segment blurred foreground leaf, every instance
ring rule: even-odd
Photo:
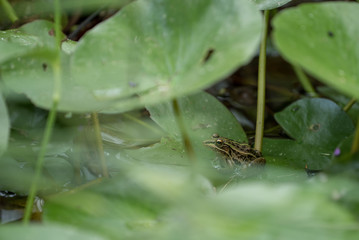
[[[268,184],[262,182],[244,183],[228,188],[220,194],[213,194],[209,186],[203,178],[194,177],[182,170],[148,165],[140,167],[133,166],[122,176],[102,183],[87,190],[65,194],[61,196],[53,197],[45,206],[45,223],[54,222],[76,226],[81,229],[110,238],[123,239],[138,239],[146,237],[146,239],[230,239],[238,238],[255,239],[264,238],[268,239],[345,239],[356,239],[359,235],[359,227],[353,215],[339,203],[346,199],[358,190],[357,185],[351,182],[336,181],[322,182],[318,181],[304,184]],[[340,198],[330,195],[335,191],[343,192]],[[358,197],[350,199],[352,203],[358,204]]]
[[[47,224],[45,225],[33,225],[29,226],[17,225],[7,225],[1,227],[0,236],[1,239],[14,239],[31,240],[35,239],[42,240],[48,239],[59,240],[102,240],[106,238],[94,234],[90,234],[77,228],[68,226],[53,224]]]

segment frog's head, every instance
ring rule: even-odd
[[[222,154],[229,155],[230,147],[230,141],[232,140],[222,137],[220,137],[217,133],[213,134],[211,139],[203,142],[204,145],[212,149],[213,150]]]

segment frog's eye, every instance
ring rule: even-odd
[[[223,140],[221,139],[217,139],[216,142],[217,145],[222,145],[223,144]]]
[[[212,135],[212,138],[219,138],[219,135],[216,133]]]

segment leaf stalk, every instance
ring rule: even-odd
[[[264,127],[265,104],[265,96],[266,74],[266,44],[268,28],[269,18],[269,10],[265,10],[264,13],[263,23],[264,23],[260,48],[259,58],[258,75],[257,106],[257,117],[256,126],[255,143],[254,148],[259,151],[261,151],[262,147]]]

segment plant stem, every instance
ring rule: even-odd
[[[258,92],[257,103],[257,116],[256,127],[255,144],[254,148],[259,151],[263,150],[262,149],[263,136],[264,126],[265,101],[265,95],[266,61],[266,43],[268,27],[269,17],[269,10],[264,10],[264,17],[263,21],[264,25],[262,34],[262,38],[260,48],[259,58],[258,75],[258,87],[257,94]]]
[[[97,149],[99,153],[100,160],[102,169],[102,175],[107,178],[109,177],[106,161],[104,154],[104,150],[102,142],[101,132],[99,120],[98,115],[97,113],[92,113],[93,122],[95,134]]]
[[[185,124],[182,117],[178,101],[176,98],[172,100],[172,105],[174,112],[176,121],[181,133],[185,149],[188,156],[191,162],[194,164],[196,161],[195,153],[192,145],[186,130]]]
[[[347,105],[343,107],[343,111],[348,112],[352,106],[356,103],[357,100],[354,98],[353,98],[346,104]]]
[[[8,17],[11,21],[12,22],[14,22],[18,20],[18,18],[15,12],[10,3],[6,0],[0,0],[1,5],[2,5],[4,10]]]
[[[308,94],[311,97],[319,97],[312,85],[309,79],[304,72],[301,67],[295,64],[292,65],[295,72],[304,89]]]
[[[55,34],[56,38],[55,40],[57,47],[57,53],[55,58],[52,62],[54,81],[53,101],[48,118],[47,119],[44,135],[41,144],[39,155],[36,164],[34,177],[30,187],[29,193],[26,204],[25,211],[23,219],[23,222],[26,226],[30,220],[34,202],[35,197],[37,192],[38,186],[41,176],[43,165],[48,143],[49,143],[56,118],[56,113],[58,104],[60,99],[61,91],[61,57],[60,53],[61,49],[60,45],[61,43],[61,29],[60,25],[61,15],[61,11],[60,7],[59,0],[55,0],[54,4],[55,12]]]
[[[358,117],[356,129],[354,137],[351,148],[351,154],[353,154],[357,152],[358,152],[359,148],[359,117]]]
[[[61,8],[59,0],[55,0],[54,2],[55,12],[54,24],[55,34],[55,41],[58,52],[57,51],[58,56],[58,60],[60,59],[61,49],[61,33],[62,35],[61,26]],[[56,92],[56,89],[55,90]]]
[[[53,127],[56,117],[56,111],[58,102],[54,101],[49,115],[47,120],[46,127],[43,139],[42,139],[40,151],[36,164],[35,170],[35,174],[30,187],[29,193],[26,204],[25,211],[23,219],[23,223],[26,225],[28,224],[30,220],[33,207],[34,201],[38,187],[39,182],[41,177],[41,174],[47,146],[50,139]]]

